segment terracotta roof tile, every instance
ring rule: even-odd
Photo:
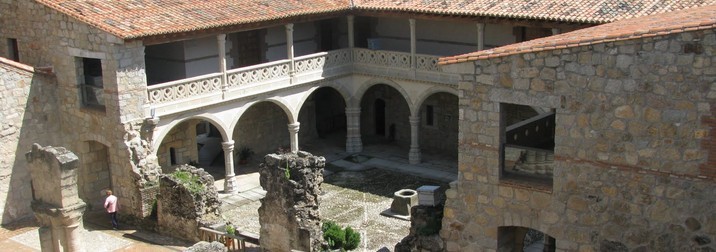
[[[204,0],[200,1],[190,0],[86,0],[82,1],[70,0],[36,0],[43,4],[124,39],[130,39],[165,34],[194,31],[241,24],[274,20],[291,17],[314,14],[328,13],[348,10],[350,6],[349,0]]]
[[[123,39],[132,39],[167,34],[187,32],[275,20],[306,15],[333,13],[350,10],[399,11],[444,15],[460,15],[480,17],[495,17],[590,23],[604,23],[621,19],[712,4],[716,4],[716,0],[575,0],[568,1],[560,0],[415,0],[201,0],[67,0],[36,0],[36,1]]]
[[[482,59],[493,58],[522,53],[526,50],[536,52],[616,41],[628,40],[646,37],[665,35],[687,31],[710,29],[716,28],[716,5],[700,7],[667,13],[658,14],[637,18],[624,20],[556,35],[481,51],[461,55],[439,58],[439,64],[448,64],[457,60],[478,57]]]

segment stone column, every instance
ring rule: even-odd
[[[354,31],[354,17],[353,15],[349,15],[347,16],[348,30],[348,44],[349,48],[354,48],[355,44]]]
[[[40,225],[39,233],[42,251],[83,251],[80,235],[82,218],[86,205],[78,196],[77,175],[78,159],[75,154],[61,147],[42,147],[38,144],[34,144],[31,151],[26,154],[34,191],[34,196],[31,206]]]
[[[224,193],[232,193],[237,191],[237,182],[235,177],[234,168],[234,157],[233,159],[234,141],[230,140],[226,142],[222,142],[222,147],[224,152],[225,166],[225,176],[224,189]]]
[[[420,116],[409,116],[409,121],[411,129],[411,141],[409,155],[409,164],[419,164],[421,161],[421,154],[419,146],[419,130]]]
[[[295,73],[294,49],[293,40],[293,23],[290,23],[285,25],[286,38],[287,44],[287,57],[290,63],[289,64],[289,73],[291,77],[293,77]]]
[[[259,243],[263,251],[321,251],[321,219],[319,209],[319,197],[321,190],[320,186],[323,181],[323,172],[325,165],[325,158],[318,156],[314,156],[307,152],[300,151],[295,154],[291,153],[282,155],[272,154],[266,155],[259,169],[260,179],[260,184],[266,191],[266,196],[260,200],[261,204],[259,209],[260,237]]]
[[[485,27],[485,23],[478,23],[476,24],[477,30],[477,50],[483,50],[484,48],[484,37]]]
[[[346,142],[346,152],[351,153],[357,153],[362,151],[362,143],[360,129],[360,117],[361,107],[347,107],[345,110],[347,123]]]
[[[410,36],[411,56],[411,67],[412,69],[416,69],[416,28],[415,19],[410,18],[412,19],[409,19],[410,29]]]
[[[218,56],[219,62],[219,70],[222,75],[222,90],[224,91],[228,90],[228,86],[226,70],[226,46],[225,44],[226,34],[218,34],[217,37]]]
[[[298,134],[300,126],[300,122],[295,122],[297,123],[288,124],[288,128],[290,136],[291,152],[296,153],[299,149],[298,138]]]

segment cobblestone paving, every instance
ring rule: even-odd
[[[361,233],[362,239],[362,251],[393,250],[395,244],[408,234],[410,222],[380,215],[382,211],[389,209],[392,202],[393,192],[406,188],[415,189],[423,185],[435,185],[446,186],[446,184],[405,174],[370,168],[362,171],[345,171],[331,166],[322,186],[323,193],[320,197],[321,203],[320,209],[322,218],[326,220],[332,220],[342,225],[349,225]],[[240,230],[258,234],[260,228],[257,209],[260,205],[259,201],[239,204],[226,204],[222,206],[225,217],[238,226]]]

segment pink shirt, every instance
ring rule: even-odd
[[[106,199],[104,205],[108,213],[112,213],[117,211],[118,209],[117,201],[117,197],[113,195],[109,195]]]

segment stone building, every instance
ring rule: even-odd
[[[531,245],[524,237],[527,232],[543,233],[540,243],[560,251],[714,251],[716,235],[716,119],[716,5],[614,22],[559,35],[453,57],[440,58],[445,69],[460,74],[460,138],[459,179],[448,194],[441,236],[445,239],[448,251],[512,251]]]
[[[79,169],[80,196],[91,208],[99,203],[102,189],[111,188],[123,201],[122,216],[147,217],[157,193],[158,174],[169,171],[172,165],[191,162],[224,167],[225,194],[237,188],[233,176],[238,169],[235,154],[247,147],[260,156],[282,146],[298,152],[300,143],[338,138],[347,152],[360,153],[364,145],[387,143],[401,147],[411,163],[420,163],[422,154],[430,151],[460,162],[457,194],[468,202],[493,200],[493,196],[475,191],[478,186],[510,182],[484,169],[483,178],[468,164],[501,164],[490,158],[476,158],[500,140],[501,128],[522,129],[521,122],[535,116],[555,128],[554,141],[531,145],[520,138],[509,144],[531,148],[525,152],[510,146],[509,156],[515,176],[539,176],[538,192],[552,192],[563,183],[551,174],[565,174],[559,163],[565,160],[587,160],[586,155],[598,155],[597,151],[583,150],[583,158],[561,150],[578,151],[561,143],[564,127],[554,125],[563,119],[557,104],[583,101],[579,98],[553,95],[541,100],[538,91],[530,91],[517,98],[488,106],[494,112],[479,112],[488,100],[470,98],[471,80],[489,82],[502,81],[516,88],[532,87],[552,92],[559,88],[548,80],[531,82],[508,75],[497,77],[486,69],[479,72],[446,71],[475,63],[464,63],[444,68],[437,65],[439,57],[498,47],[627,18],[715,4],[713,0],[686,0],[673,5],[664,1],[625,1],[617,5],[610,1],[543,1],[527,3],[515,0],[494,3],[446,1],[434,2],[417,1],[325,0],[293,1],[205,1],[200,4],[188,1],[136,1],[0,0],[0,55],[16,62],[0,61],[3,96],[18,99],[3,99],[0,206],[3,224],[30,215],[31,188],[23,160],[14,153],[24,153],[34,141],[42,145],[65,146],[82,160]],[[563,62],[558,58],[542,59],[543,66],[550,66],[545,78],[562,78],[555,68]],[[516,66],[498,69],[534,79],[543,73]],[[682,117],[681,111],[667,111],[657,119],[675,120]],[[502,128],[501,107],[508,108],[510,124]],[[476,210],[452,204],[447,208],[473,215]],[[605,142],[601,156],[613,158],[607,151],[620,152]],[[449,236],[451,248],[467,243],[456,236]],[[698,150],[692,164],[708,157],[708,153]],[[615,56],[621,64],[635,64],[635,60]],[[663,142],[663,146],[678,146],[679,140]],[[467,228],[465,239],[478,239]],[[631,106],[628,110],[633,118],[640,114]],[[620,121],[625,128],[638,119]],[[698,116],[707,113],[698,102]],[[529,139],[544,140],[546,136],[534,135]],[[605,80],[605,88],[619,86]],[[497,97],[512,97],[506,90]],[[554,193],[539,194],[549,200]],[[650,88],[663,93],[666,87]],[[532,227],[551,235],[550,230]],[[622,149],[643,147],[623,145]],[[562,236],[555,236],[560,247]],[[553,160],[554,166],[541,164]]]

